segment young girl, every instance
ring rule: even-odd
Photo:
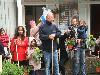
[[[8,53],[7,47],[9,46],[7,46],[9,41],[9,37],[3,28],[0,28],[0,40],[4,47],[5,55],[9,54]]]
[[[30,21],[30,27],[31,25],[30,33],[30,37],[34,37],[36,40],[38,46],[41,46],[41,42],[39,38],[39,26],[41,25],[36,26],[36,25],[35,21],[31,20],[33,21]]]
[[[34,53],[36,48],[38,48],[37,43],[34,37],[33,38],[32,40],[32,36],[30,39],[29,37],[30,43],[30,45],[27,58],[29,59],[29,64],[32,68],[32,74],[33,75],[33,73],[36,73],[33,71],[40,69],[41,67],[41,63],[38,64],[34,61],[33,56]]]

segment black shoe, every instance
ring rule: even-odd
[[[33,70],[32,69],[29,73],[29,75],[35,75],[35,71]]]
[[[60,65],[59,66],[59,67],[61,75],[65,75],[65,67]]]

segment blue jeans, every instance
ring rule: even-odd
[[[85,59],[85,49],[79,48],[78,47],[76,51],[74,51],[73,64],[73,75],[86,75],[86,71],[84,70],[86,70]]]
[[[52,60],[52,54],[53,53],[49,52],[44,51],[44,55],[45,67],[45,71],[46,75],[50,75],[50,64]],[[58,57],[58,51],[56,50],[55,49],[53,57],[54,61],[53,59],[54,65],[53,63],[54,67],[54,73],[55,75],[59,75],[59,70]]]

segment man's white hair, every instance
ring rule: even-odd
[[[45,19],[49,12],[50,14],[51,10],[49,9],[44,8],[46,7],[41,8],[43,9],[43,17],[44,15]]]

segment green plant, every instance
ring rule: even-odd
[[[37,64],[40,63],[41,59],[42,56],[43,58],[43,55],[41,51],[38,47],[36,47],[34,53],[32,55],[34,60]]]
[[[32,69],[32,67],[30,66],[27,67],[27,72],[29,73]]]
[[[71,39],[69,40],[67,40],[66,43],[68,45],[75,45],[75,40]]]
[[[95,63],[96,67],[100,67],[100,61]]]
[[[22,66],[18,67],[17,64],[11,64],[8,60],[4,60],[6,61],[3,61],[3,69],[1,75],[23,75],[24,73],[24,67]]]
[[[100,59],[97,59],[94,65],[96,66],[94,67],[100,67]]]
[[[95,69],[95,71],[98,73],[100,73],[100,59],[98,57],[94,63]]]
[[[90,35],[87,40],[87,43],[88,47],[91,47],[96,45],[96,39],[92,36],[94,35]]]

